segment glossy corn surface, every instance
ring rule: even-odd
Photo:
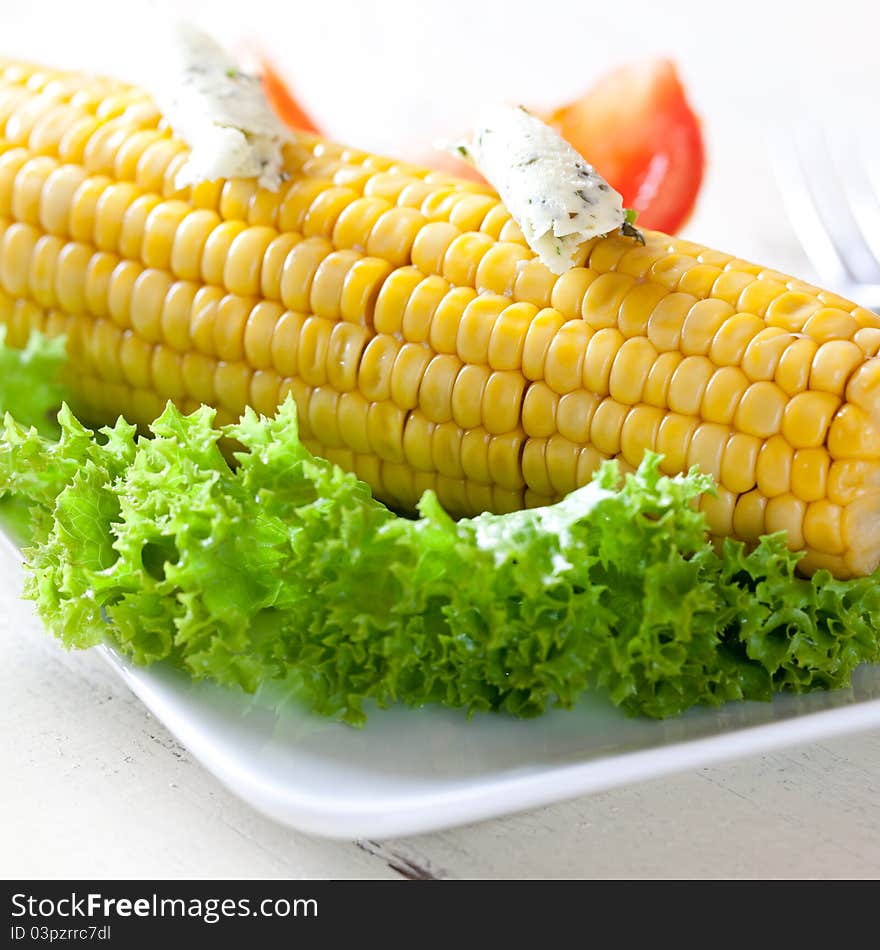
[[[121,83],[0,61],[0,318],[13,344],[23,344],[32,330],[67,334],[73,382],[90,417],[150,422],[169,398],[188,410],[204,402],[218,407],[220,422],[233,421],[248,404],[267,414],[292,392],[307,445],[368,481],[380,499],[406,509],[428,488],[456,515],[549,503],[587,481],[603,459],[618,458],[625,470],[636,466],[647,448],[662,453],[669,474],[697,465],[719,481],[718,495],[701,501],[714,535],[747,539],[785,528],[791,548],[806,550],[805,569],[828,568],[840,577],[872,571],[880,553],[880,318],[863,308],[797,280],[685,241],[650,232],[645,247],[615,235],[583,247],[579,266],[557,278],[536,260],[492,189],[322,141],[302,139],[286,150],[287,181],[276,194],[243,180],[217,181],[177,191],[172,183],[188,149],[168,131],[147,95]]]

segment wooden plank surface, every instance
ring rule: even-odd
[[[18,600],[7,578],[0,579],[0,695],[4,696],[0,743],[0,877],[69,877],[451,878],[492,877],[880,877],[880,732],[873,732],[636,785],[523,814],[444,832],[392,841],[331,842],[294,832],[262,817],[229,793],[174,740],[95,653],[66,654],[45,634],[28,605]]]

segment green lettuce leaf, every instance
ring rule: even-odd
[[[844,686],[858,663],[880,660],[876,631],[880,608],[877,577],[839,582],[823,571],[806,580],[795,574],[797,560],[778,535],[766,537],[751,551],[731,540],[716,553],[693,501],[713,483],[699,472],[668,479],[652,454],[622,482],[614,463],[605,464],[591,484],[546,508],[453,521],[430,491],[420,501],[418,519],[399,517],[374,500],[366,485],[328,462],[310,455],[299,439],[295,406],[289,399],[272,419],[247,411],[238,424],[217,429],[210,408],[185,416],[171,405],[153,425],[148,439],[124,422],[92,433],[65,406],[59,414],[57,439],[7,416],[0,439],[0,489],[34,506],[32,543],[25,553],[29,573],[26,591],[50,630],[70,647],[85,647],[107,639],[138,663],[171,662],[198,679],[294,697],[321,714],[360,724],[369,705],[441,703],[473,712],[496,710],[532,717],[553,705],[571,706],[586,690],[600,690],[631,714],[664,718],[698,704],[770,697],[774,691]],[[224,438],[239,447],[231,466],[219,445]]]
[[[39,333],[32,334],[25,349],[19,350],[3,345],[6,328],[0,325],[0,417],[7,412],[14,412],[16,419],[24,426],[35,427],[40,434],[50,437],[57,436],[59,429],[55,419],[62,402],[70,396],[61,379],[65,358],[65,343],[63,338],[50,339]]]

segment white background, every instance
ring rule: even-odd
[[[399,842],[326,843],[282,829],[240,805],[199,768],[90,655],[68,657],[51,643],[16,596],[14,578],[0,581],[0,876],[396,876],[409,864],[439,876],[878,876],[880,872],[880,735],[870,734],[660,781],[466,829]],[[695,239],[800,275],[812,276],[784,215],[767,162],[767,137],[816,118],[867,131],[876,119],[880,79],[874,63],[880,17],[865,0],[835,0],[834,4],[740,0],[735,4],[634,0],[625,3],[446,0],[442,3],[247,0],[243,2],[176,3],[226,41],[255,37],[271,52],[311,111],[337,139],[388,152],[414,152],[441,135],[465,130],[479,103],[501,99],[551,106],[581,92],[604,68],[646,55],[672,55],[677,61],[703,122],[710,150],[706,189],[686,232]],[[150,5],[118,2],[0,2],[0,54],[137,78],[162,65],[161,46],[150,42]]]

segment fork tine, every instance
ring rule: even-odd
[[[809,180],[804,168],[799,150],[792,135],[786,136],[780,133],[772,137],[770,143],[770,157],[782,199],[797,236],[817,274],[824,280],[839,287],[850,286],[853,279],[828,232],[815,204]]]
[[[880,203],[867,174],[861,142],[857,141],[849,131],[837,127],[830,139],[825,137],[833,167],[840,185],[841,197],[846,201],[846,211],[852,221],[853,229],[849,235],[850,254],[848,261],[850,268],[862,282],[880,282]]]

